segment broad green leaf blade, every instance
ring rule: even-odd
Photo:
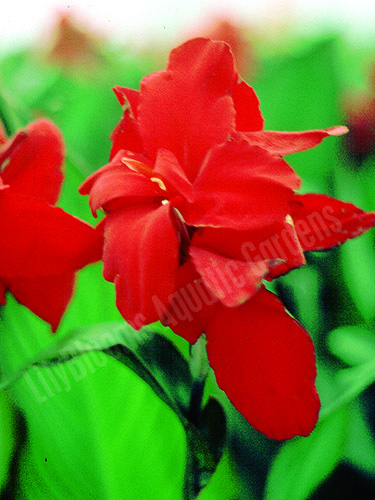
[[[152,326],[149,326],[152,334],[139,345],[139,354],[142,361],[146,364],[148,369],[160,383],[170,398],[175,400],[186,416],[190,404],[191,396],[191,392],[194,382],[188,363],[179,350],[172,342],[161,334],[155,332]]]
[[[54,367],[34,367],[14,385],[13,392],[27,419],[29,440],[20,468],[20,497],[29,500],[59,499],[86,500],[90,498],[108,499],[125,498],[132,500],[143,498],[157,498],[163,500],[182,500],[186,446],[185,432],[175,414],[157,398],[151,389],[130,370],[104,354],[96,353],[96,362],[86,354],[68,362]]]
[[[352,404],[350,414],[348,439],[346,447],[345,456],[346,460],[359,469],[373,476],[375,475],[375,441],[363,408],[363,401],[359,401],[354,404]]]
[[[175,411],[180,414],[175,395],[180,397],[182,408],[186,410],[189,403],[189,391],[192,381],[187,362],[170,341],[146,328],[138,333],[123,321],[95,325],[90,327],[74,330],[69,334],[58,339],[52,344],[31,359],[17,371],[3,381],[0,387],[6,387],[12,384],[31,368],[36,365],[49,366],[64,362],[82,354],[94,351],[104,351],[122,363],[128,366],[152,387],[156,394]]]
[[[306,438],[296,438],[284,444],[274,461],[267,480],[265,500],[306,500],[314,490],[334,469],[341,459],[347,432],[347,422],[346,409],[344,408],[334,413],[328,418],[319,424],[310,436]]]
[[[200,385],[203,381],[196,383],[189,370],[189,366],[187,362],[169,340],[158,334],[154,333],[151,326],[148,333],[146,328],[138,332],[132,331],[132,338],[138,334],[146,335],[136,348],[134,340],[131,350],[124,344],[124,340],[118,345],[109,348],[104,351],[137,373],[154,391],[178,416],[186,431],[187,447],[187,460],[185,472],[184,493],[184,500],[194,500],[202,489],[208,484],[222,456],[226,442],[226,418],[223,408],[217,400],[210,398],[204,409],[196,408],[193,416],[191,410],[196,389],[201,394]]]
[[[0,390],[0,494],[7,482],[10,462],[14,448],[15,442],[14,414],[12,409],[12,405],[6,392]]]
[[[369,361],[361,365],[341,370],[338,373],[335,380],[337,388],[339,389],[338,394],[335,398],[323,407],[320,413],[320,419],[322,420],[328,417],[339,409],[350,403],[364,391],[369,386],[375,381],[375,357]]]
[[[129,499],[148,498],[149,494],[158,499],[161,490],[166,500],[182,499],[186,448],[185,433],[174,413],[155,396],[152,390],[130,371],[130,375],[124,376],[129,370],[102,353],[95,352],[53,367],[36,367],[30,370],[14,385],[12,390],[27,419],[30,440],[21,469],[20,478],[23,493],[20,498],[40,500],[55,498],[69,498],[83,500],[90,498],[122,498],[125,491]],[[2,313],[0,346],[3,375],[7,377],[26,366],[47,346],[54,352],[54,343],[62,341],[68,330],[81,325],[120,318],[115,306],[113,286],[102,279],[100,266],[91,266],[81,271],[76,296],[64,319],[57,335],[51,336],[48,326],[10,297]],[[52,470],[50,474],[44,474],[47,463]],[[47,450],[54,460],[48,462]],[[169,474],[173,475],[174,481],[170,480]]]
[[[188,464],[186,474],[185,499],[194,499],[201,489],[207,485],[219,462],[224,449],[226,434],[226,421],[224,412],[220,404],[215,399],[210,399],[200,416],[199,407],[197,421],[190,421],[190,410],[195,384],[190,372],[188,363],[171,341],[161,335],[153,332],[151,326],[137,332],[124,322],[112,322],[79,329],[60,339],[40,353],[19,371],[6,381],[13,384],[22,376],[28,381],[30,389],[41,404],[51,396],[51,389],[42,384],[35,384],[31,378],[39,367],[51,367],[49,374],[53,386],[60,392],[71,390],[71,384],[66,372],[68,367],[78,381],[95,371],[99,351],[108,354],[137,374],[154,392],[158,397],[172,409],[181,422],[187,434],[188,456]]]
[[[36,365],[49,366],[64,362],[82,354],[97,351],[103,351],[129,367],[151,386],[155,393],[168,404],[180,415],[180,410],[187,412],[190,400],[190,394],[193,381],[189,369],[187,362],[173,344],[161,335],[153,333],[151,328],[145,328],[140,331],[136,331],[122,321],[94,325],[90,327],[74,330],[69,334],[59,338],[52,344],[32,358],[15,373],[3,380],[1,387],[6,387],[12,384],[32,367]]]
[[[312,336],[321,329],[322,318],[321,311],[321,281],[317,270],[308,264],[307,266],[297,269],[280,278],[277,282],[282,285],[283,289],[287,294],[289,300],[293,302],[294,308],[293,313],[300,321],[309,333]]]
[[[236,474],[235,467],[228,453],[225,453],[209,483],[200,493],[197,500],[227,500],[242,499],[251,500],[255,499],[249,490],[242,496],[240,492],[240,486]]]
[[[329,334],[328,341],[329,347],[333,354],[349,365],[359,365],[370,361],[375,358],[375,333],[358,326],[343,326],[334,330]]]

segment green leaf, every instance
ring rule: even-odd
[[[363,408],[363,401],[358,401],[351,406],[350,411],[349,428],[348,439],[346,447],[345,456],[346,460],[362,471],[365,471],[373,476],[375,475],[375,441],[364,411]]]
[[[15,441],[14,416],[11,403],[6,392],[0,390],[0,493],[7,482],[8,476],[9,466],[12,455],[14,449]]]
[[[370,321],[375,315],[375,281],[373,278],[375,275],[375,253],[373,249],[372,233],[367,233],[353,240],[346,242],[340,250],[342,259],[343,273],[351,295],[357,307],[365,321]]]
[[[129,369],[103,353],[98,352],[84,355],[58,365],[49,367],[37,366],[31,369],[13,386],[12,391],[27,420],[28,426],[28,444],[22,456],[19,479],[20,488],[18,498],[28,500],[70,499],[75,500],[125,498],[131,500],[138,500],[142,498],[157,498],[163,500],[182,500],[186,451],[186,439],[184,430],[174,412],[157,397],[149,386]]]
[[[185,475],[184,496],[186,500],[195,499],[199,493],[209,482],[223,454],[226,442],[226,417],[222,405],[211,396],[202,411],[201,404],[205,380],[207,375],[206,369],[200,366],[194,377],[189,369],[197,369],[196,360],[193,355],[193,365],[188,363],[170,341],[153,331],[150,326],[151,332],[147,333],[147,338],[143,338],[137,349],[134,344],[123,352],[124,340],[120,346],[115,346],[105,350],[109,354],[131,368],[152,387],[157,395],[176,412],[184,426],[187,437],[187,462]],[[207,355],[204,351],[205,343],[201,337],[192,349],[193,353],[203,360],[204,367],[206,367]],[[133,332],[133,336],[140,333],[144,334],[149,329],[144,329],[139,332]]]
[[[312,335],[320,330],[322,321],[321,308],[321,284],[317,270],[310,266],[305,266],[289,273],[278,280],[287,292],[289,299],[293,299],[294,311],[295,316],[300,320],[308,332]]]
[[[373,243],[373,230],[359,237],[345,243],[340,249],[340,256],[342,264],[343,276],[355,305],[365,321],[369,321],[375,317],[375,281],[373,278],[375,275],[375,255]],[[364,210],[375,210],[373,198],[369,200],[366,193],[366,184],[373,184],[373,178],[366,180],[356,172],[342,168],[336,172],[336,179],[335,194],[338,198],[352,202]]]
[[[375,356],[375,334],[364,328],[357,326],[343,326],[334,330],[329,334],[328,341],[329,347],[333,354],[349,365],[358,365],[372,360]]]
[[[284,444],[273,463],[267,480],[265,500],[305,500],[325,479],[334,469],[342,457],[344,443],[346,438],[347,428],[346,408],[341,408],[326,419],[318,424],[316,428],[308,438],[296,438]]]
[[[59,338],[52,344],[31,359],[17,371],[6,378],[0,383],[0,388],[9,387],[33,366],[52,366],[72,359],[79,355],[96,351],[103,351],[129,367],[151,386],[155,393],[168,404],[178,413],[181,413],[175,401],[179,400],[182,407],[186,412],[190,399],[189,389],[192,385],[192,380],[187,362],[172,343],[159,334],[154,334],[151,329],[146,328],[138,332],[122,321],[99,324],[74,330],[69,334]]]
[[[251,500],[254,498],[247,489],[245,494],[241,496],[240,491],[240,487],[236,478],[236,473],[235,468],[228,453],[225,453],[209,483],[200,493],[197,500],[233,500],[242,499]]]
[[[196,387],[196,383],[191,374],[188,363],[173,343],[161,335],[152,331],[152,326],[137,332],[124,322],[112,322],[79,329],[53,343],[31,360],[17,372],[3,382],[3,386],[13,384],[23,375],[28,380],[30,388],[38,400],[42,403],[52,395],[51,388],[47,389],[43,380],[36,384],[30,380],[30,374],[39,367],[51,367],[50,377],[53,381],[52,385],[60,392],[72,388],[63,363],[71,360],[68,366],[77,379],[84,378],[94,370],[98,351],[108,354],[137,374],[154,392],[160,399],[170,407],[180,420],[187,434],[188,454],[184,498],[193,500],[208,482],[221,458],[224,449],[226,434],[226,418],[220,403],[211,398],[196,420],[190,420],[191,412],[191,403]],[[86,354],[84,365],[79,355]]]
[[[335,398],[322,408],[320,415],[321,420],[326,418],[339,409],[350,403],[357,397],[370,385],[375,381],[375,357],[366,363],[339,371],[335,379],[336,386],[338,390]]]

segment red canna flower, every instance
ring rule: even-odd
[[[63,178],[63,174],[61,169],[64,157],[64,147],[60,132],[51,122],[42,119],[32,123],[7,141],[3,132],[1,136],[0,158],[0,304],[5,304],[5,293],[8,289],[17,300],[51,325],[52,329],[56,330],[73,292],[75,272],[84,266],[101,258],[102,238],[90,225],[54,206],[59,194]]]
[[[113,145],[109,164],[92,174],[81,187],[81,193],[90,195],[89,201],[93,214],[101,207],[107,214],[103,222],[104,238],[104,278],[115,283],[118,309],[135,329],[159,319],[189,341],[194,343],[202,332],[206,332],[208,355],[219,385],[237,408],[253,426],[271,438],[280,439],[309,434],[316,423],[320,404],[314,385],[316,374],[313,344],[305,331],[285,310],[280,300],[266,289],[265,282],[305,263],[304,251],[329,248],[363,232],[375,224],[375,214],[367,214],[352,205],[321,195],[297,195],[301,180],[281,156],[317,146],[325,137],[346,132],[345,127],[299,132],[264,131],[258,100],[252,88],[238,79],[229,47],[224,43],[201,39],[194,39],[173,50],[166,70],[142,79],[140,92],[118,86],[114,90],[125,112],[112,137]]]

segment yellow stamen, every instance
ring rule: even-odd
[[[143,163],[137,160],[125,157],[123,157],[122,159],[121,157],[121,162],[125,164],[127,167],[136,172],[148,176],[152,175],[153,170],[149,167]]]
[[[294,229],[294,222],[290,214],[287,214],[286,219],[285,217],[285,222],[292,226]]]
[[[166,191],[167,191],[167,189],[164,183],[160,178],[156,177],[152,177],[149,179],[153,182],[156,182],[161,190]]]

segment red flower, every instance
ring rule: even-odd
[[[346,132],[344,127],[293,133],[264,131],[258,100],[252,88],[238,80],[230,50],[225,43],[196,38],[172,51],[167,69],[143,78],[140,92],[116,86],[115,91],[125,113],[112,135],[113,144],[110,163],[90,176],[81,188],[81,194],[89,194],[92,212],[101,208],[108,214],[104,220],[104,278],[115,283],[118,308],[126,320],[136,328],[160,319],[177,333],[193,343],[203,331],[207,334],[209,358],[219,385],[252,425],[272,438],[283,439],[310,433],[318,419],[319,401],[314,384],[316,374],[313,344],[308,335],[298,323],[288,315],[278,298],[267,290],[262,283],[305,263],[303,251],[330,247],[364,231],[375,223],[375,214],[366,214],[352,205],[340,202],[322,195],[296,195],[294,191],[300,186],[300,179],[281,156],[316,146],[325,137]]]
[[[5,304],[5,293],[8,289],[19,301],[40,317],[51,324],[52,329],[56,330],[73,292],[75,271],[88,264],[101,258],[102,239],[91,226],[54,206],[57,200],[63,178],[61,167],[63,162],[64,150],[61,134],[53,124],[46,120],[40,120],[30,124],[27,128],[8,140],[1,134],[0,159],[0,217],[1,222],[0,241],[0,304]]]

